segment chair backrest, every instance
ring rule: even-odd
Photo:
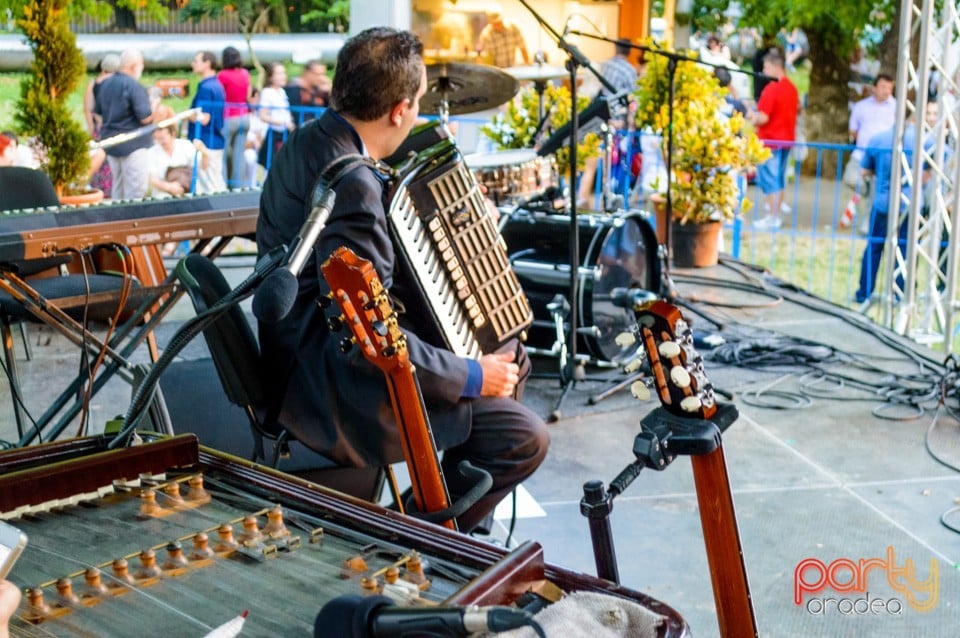
[[[230,401],[245,408],[254,408],[263,404],[265,397],[263,386],[259,373],[259,348],[257,340],[240,306],[234,305],[204,330],[204,336],[224,389]],[[211,307],[230,292],[231,288],[218,267],[208,258],[199,254],[190,254],[178,263],[176,271],[198,314]]]
[[[23,167],[0,167],[0,211],[56,206],[60,203],[55,189],[47,174],[41,171]]]

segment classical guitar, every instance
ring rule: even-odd
[[[399,427],[401,443],[411,480],[414,501],[421,512],[430,513],[448,509],[450,499],[442,473],[432,432],[427,418],[413,364],[409,360],[406,339],[400,329],[388,295],[371,263],[359,257],[348,248],[340,247],[320,268],[341,311],[341,320],[351,332],[350,343],[359,347],[364,357],[385,374],[393,407]],[[450,519],[443,523],[446,527],[456,530],[455,520]]]
[[[749,587],[722,444],[709,453],[691,456],[692,465],[721,635],[725,637],[758,636],[758,630]],[[704,371],[702,358],[695,348],[691,329],[677,307],[658,300],[636,306],[635,311],[638,332],[648,359],[658,397],[663,407],[674,416],[708,421],[717,414],[718,406],[713,388]]]

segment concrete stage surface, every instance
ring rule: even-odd
[[[960,534],[960,512],[956,511],[960,489],[960,426],[955,416],[957,373],[943,367],[943,357],[875,326],[860,315],[786,287],[739,262],[725,261],[711,269],[673,272],[679,303],[698,336],[720,335],[726,343],[714,349],[701,348],[709,378],[738,407],[740,416],[723,437],[749,581],[762,637],[883,636],[960,636]],[[517,507],[518,515],[510,544],[531,538],[544,545],[547,561],[590,574],[596,571],[587,522],[578,509],[584,482],[596,479],[608,484],[633,458],[632,447],[641,420],[658,402],[637,402],[625,390],[593,406],[587,400],[606,386],[602,381],[577,383],[563,404],[561,421],[551,425],[552,447],[544,466],[523,485]],[[611,520],[621,582],[670,604],[684,616],[696,637],[719,635],[690,461],[682,456],[660,473],[646,469],[614,503]],[[16,342],[26,402],[34,416],[42,412],[78,369],[78,349],[45,326],[28,326],[34,359],[25,362],[22,343]],[[190,415],[199,404],[221,406],[225,403],[202,341],[197,340],[181,353],[181,362],[201,362],[168,371],[163,390],[178,430],[191,431]],[[89,423],[94,432],[128,407],[130,386],[116,378],[92,399]],[[557,379],[537,378],[529,382],[524,402],[546,417],[561,393]],[[1,384],[0,439],[17,439],[8,386]],[[193,309],[183,300],[156,331],[162,347]],[[241,411],[215,407],[225,431],[247,431]],[[253,259],[232,257],[221,260],[232,281],[239,282],[248,272]],[[508,501],[500,507],[492,541],[506,543],[510,509]],[[794,602],[797,566],[806,561],[800,577],[808,586],[799,605]],[[537,371],[549,373],[557,367],[552,359],[538,359]],[[590,369],[590,374],[621,378],[616,369]],[[132,359],[146,362],[144,347]]]

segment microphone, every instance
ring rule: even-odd
[[[563,32],[561,36],[561,40],[565,38],[570,34],[571,29],[572,21],[576,14],[571,14],[566,20]]]
[[[257,289],[252,302],[253,313],[260,320],[266,323],[276,323],[285,317],[290,311],[295,301],[299,286],[298,277],[310,255],[332,211],[336,197],[333,188],[325,187],[321,182],[313,193],[311,213],[288,248],[285,259],[278,269],[271,273]]]
[[[373,596],[343,595],[331,600],[322,607],[315,620],[314,637],[363,638],[400,638],[429,635],[448,636],[467,636],[482,632],[497,633],[525,626],[533,619],[531,612],[509,607],[395,607],[391,599],[385,596]]]

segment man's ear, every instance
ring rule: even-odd
[[[401,102],[397,103],[390,111],[390,121],[393,125],[398,126],[400,125],[406,109],[408,109],[411,102],[409,98],[404,98]]]

